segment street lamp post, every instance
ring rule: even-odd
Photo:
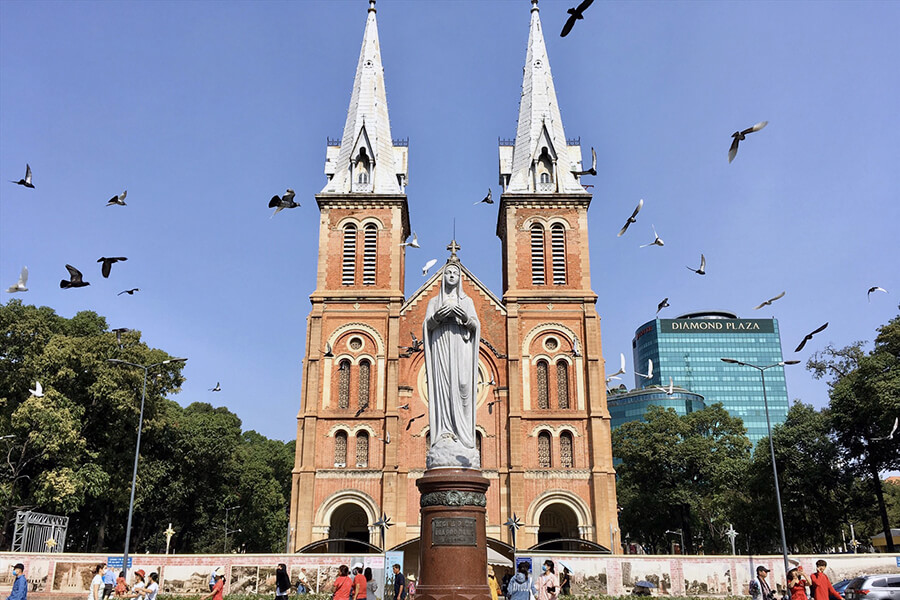
[[[800,361],[796,360],[782,361],[778,363],[762,367],[729,358],[721,358],[722,361],[731,364],[753,368],[760,372],[763,392],[764,404],[772,465],[781,539],[785,572],[786,573],[790,570],[784,523],[777,468],[768,407],[764,372],[767,370],[774,367],[798,364]]]
[[[677,530],[666,530],[665,534],[677,534],[680,536],[681,544],[680,548],[681,550],[681,554],[684,555],[685,551],[683,529]]]
[[[126,536],[123,557],[123,564],[122,568],[127,574],[128,566],[128,558],[130,546],[130,540],[136,484],[136,479],[140,449],[143,415],[145,402],[147,377],[150,369],[158,366],[180,362],[186,362],[188,358],[179,358],[169,359],[161,362],[146,366],[118,359],[109,358],[106,362],[131,366],[143,369],[144,373],[143,384],[135,453],[128,514],[126,530]]]

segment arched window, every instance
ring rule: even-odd
[[[359,362],[359,376],[358,399],[358,408],[361,409],[367,408],[369,404],[370,382],[371,363],[365,359]]]
[[[555,223],[551,228],[551,247],[552,265],[553,281],[554,285],[565,285],[566,281],[566,264],[565,227],[559,223]]]
[[[548,372],[548,363],[542,359],[536,364],[538,397],[537,400],[539,409],[546,409],[550,408],[549,397]]]
[[[543,431],[538,434],[538,466],[542,468],[551,468],[551,452],[550,448],[551,444],[551,437],[549,433],[545,431]]]
[[[568,369],[568,363],[563,360],[559,360],[556,365],[557,385],[557,392],[558,408],[563,409],[569,409],[569,392]]]
[[[565,431],[560,434],[560,466],[563,468],[574,468],[574,456],[573,439],[570,432]]]
[[[350,372],[351,364],[349,360],[345,359],[339,363],[338,382],[338,407],[344,409],[349,408],[350,384]]]
[[[368,183],[368,172],[364,170],[359,170],[358,175],[357,183],[364,185]]]
[[[354,285],[355,281],[356,254],[357,234],[357,229],[355,225],[351,223],[344,226],[343,235],[342,275],[342,285]]]
[[[348,437],[346,431],[339,431],[335,434],[334,443],[334,466],[337,468],[341,468],[346,467],[347,455],[347,445]]]
[[[373,224],[367,224],[364,229],[363,267],[363,285],[374,285],[376,280],[377,236],[377,227]]]
[[[541,184],[538,191],[552,191],[553,175],[553,160],[546,145],[542,150],[536,164],[536,167],[538,175],[538,180]]]
[[[361,191],[366,191],[370,180],[370,161],[365,147],[361,147],[356,157],[353,162],[353,168],[356,176],[355,180],[360,192]]]
[[[541,285],[545,284],[545,267],[544,244],[544,229],[540,224],[534,223],[531,227],[531,250],[532,272],[532,281],[533,285]]]
[[[551,178],[550,173],[546,172],[542,172],[540,175],[540,182],[543,183],[551,183]]]
[[[360,431],[356,437],[356,467],[361,468],[368,467],[369,453],[369,437],[368,433],[364,431]]]
[[[478,453],[479,459],[479,466],[483,466],[482,438],[482,434],[476,430],[476,448]]]

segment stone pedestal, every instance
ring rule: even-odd
[[[416,590],[416,600],[490,600],[490,590],[487,584],[487,550],[485,524],[487,480],[476,469],[437,468],[428,470],[416,481],[420,492],[421,530],[419,564],[419,583]]]

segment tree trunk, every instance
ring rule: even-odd
[[[97,538],[95,548],[95,552],[102,552],[104,547],[105,541],[105,534],[109,519],[109,515],[108,511],[104,511],[103,515],[97,529]]]
[[[883,494],[882,486],[877,467],[869,461],[870,470],[877,500],[887,547],[887,552],[894,553],[895,549]]]

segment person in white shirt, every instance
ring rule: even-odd
[[[149,576],[150,582],[142,593],[144,600],[156,600],[157,595],[159,588],[159,576],[157,572],[152,572]]]
[[[101,600],[101,598],[104,586],[103,578],[103,574],[106,564],[99,564],[92,569],[93,577],[90,585],[88,599],[86,600]]]

